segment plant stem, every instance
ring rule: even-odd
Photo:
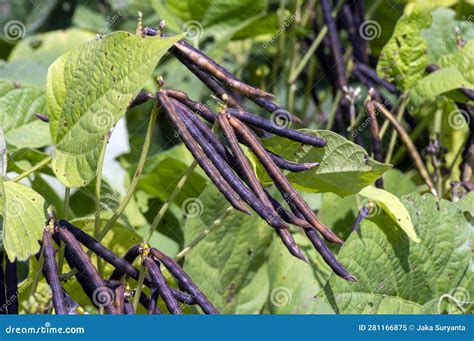
[[[333,104],[330,112],[329,115],[326,127],[324,128],[327,130],[331,130],[335,117],[338,107],[342,98],[342,94],[341,90],[338,90],[334,98]]]
[[[151,116],[147,130],[144,142],[139,160],[134,174],[127,191],[125,195],[122,199],[118,207],[112,217],[108,221],[104,227],[97,236],[97,240],[101,241],[124,211],[131,199],[136,189],[141,174],[143,170],[151,142],[152,141],[153,133],[157,118],[159,110],[157,102],[155,102],[153,107]]]
[[[61,276],[63,272],[64,261],[65,253],[65,244],[61,239],[59,247],[58,264],[58,272],[59,276]],[[67,186],[65,189],[64,201],[63,212],[62,217],[63,215],[64,219],[68,220],[69,210],[70,197],[71,193],[71,189]]]
[[[432,182],[428,172],[422,159],[416,147],[410,137],[406,132],[403,127],[395,117],[381,104],[375,101],[372,101],[378,110],[382,113],[385,118],[389,120],[394,127],[400,138],[400,139],[407,149],[410,156],[413,160],[420,176],[428,186],[433,195],[437,196],[437,192]]]
[[[44,251],[42,250],[40,254],[39,258],[37,262],[37,267],[32,285],[31,286],[30,296],[33,296],[35,293],[37,289],[38,284],[40,279],[40,274],[44,265]]]
[[[226,218],[235,210],[231,207],[228,207],[221,216],[212,223],[210,227],[204,230],[182,250],[178,253],[176,257],[176,261],[178,262],[183,259],[186,254],[209,234],[220,226],[224,220]]]
[[[94,237],[97,238],[100,232],[100,227],[101,229],[100,223],[101,191],[103,168],[104,162],[107,144],[108,144],[108,137],[106,137],[104,141],[98,162],[96,179],[95,194],[95,218],[94,233]],[[103,264],[100,257],[97,255],[97,269],[102,278],[103,270]]]
[[[51,156],[46,157],[46,158],[39,162],[28,170],[22,173],[16,177],[12,180],[11,181],[16,183],[23,179],[27,177],[36,171],[40,169],[46,165],[52,160]]]
[[[174,189],[155,217],[153,222],[150,227],[147,240],[146,238],[147,243],[149,242],[154,232],[164,216],[170,206],[173,202],[176,197],[180,192],[184,186],[197,165],[197,161],[193,161],[193,162],[184,173]]]
[[[144,281],[145,276],[146,268],[142,261],[140,266],[139,279],[138,277],[137,289],[135,293],[134,299],[133,303],[134,311],[137,311],[137,309],[142,291],[142,289]]]
[[[393,153],[394,149],[397,139],[397,130],[395,129],[392,134],[390,139],[389,146],[386,156],[385,163],[390,163]],[[403,95],[402,94],[402,99],[399,107],[398,110],[396,118],[398,122],[401,122],[406,105],[408,97]]]

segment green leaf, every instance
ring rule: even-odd
[[[6,81],[0,81],[0,119],[4,131],[7,144],[18,148],[22,148],[26,147],[35,148],[43,147],[51,143],[47,125],[36,118],[32,113],[46,113],[45,96],[43,91],[37,88],[29,86],[20,86],[12,82]]]
[[[310,192],[332,192],[342,196],[358,193],[362,189],[373,182],[392,166],[380,163],[371,159],[363,148],[330,131],[320,130],[311,130],[303,129],[302,132],[321,137],[327,141],[327,146],[323,148],[317,148],[276,136],[264,139],[261,142],[270,150],[294,162],[321,162],[320,166],[316,167],[307,171],[295,173],[288,173],[287,177],[294,187],[300,190]],[[259,165],[257,169],[259,177],[267,184],[271,181]]]
[[[219,311],[224,313],[245,312],[258,312],[265,302],[268,295],[268,281],[259,272],[265,261],[264,255],[266,247],[270,244],[273,231],[265,222],[256,215],[249,216],[233,210],[216,229],[209,234],[190,251],[185,258],[184,269],[202,290]],[[208,186],[199,199],[202,209],[201,214],[187,219],[184,229],[186,246],[204,229],[210,227],[215,220],[222,216],[226,208],[223,204],[223,197],[214,186]],[[249,302],[250,296],[245,290],[248,285],[261,291],[254,301]],[[245,310],[241,305],[247,306],[249,310]]]
[[[267,265],[270,287],[270,291],[268,296],[267,307],[268,312],[274,314],[309,314],[318,312],[319,308],[315,299],[314,293],[324,286],[331,271],[330,269],[315,250],[308,239],[302,234],[294,234],[295,240],[309,260],[309,265],[296,258],[289,255],[287,250],[278,237],[274,235],[273,242],[269,252]]]
[[[429,27],[431,22],[430,6],[420,6],[416,5],[399,19],[393,33],[392,37],[382,50],[377,67],[377,71],[380,76],[391,82],[395,82],[397,86],[405,90],[412,88],[425,72],[425,69],[429,62],[427,52],[427,43],[421,34],[422,29]]]
[[[45,209],[45,201],[37,192],[24,185],[11,182],[4,182],[4,209],[2,213],[4,222],[3,237],[3,243],[9,259],[12,261],[16,258],[21,261],[27,260],[30,256],[35,254],[40,248],[38,241],[42,238],[46,220]]]
[[[463,87],[473,88],[474,84],[470,84],[468,80],[464,76],[456,67],[447,67],[434,72],[418,81],[412,92],[410,99],[414,105],[419,106],[426,100],[431,100],[435,97],[460,88]]]
[[[458,51],[457,40],[455,36],[455,31],[456,27],[460,30],[462,38],[466,40],[474,39],[474,26],[471,20],[466,20],[460,21],[456,20],[456,12],[452,9],[444,7],[438,7],[432,13],[432,23],[429,28],[422,30],[422,35],[428,43],[428,52],[430,63],[439,64],[441,57],[448,54]]]
[[[30,83],[44,87],[46,83],[48,68],[57,58],[71,49],[91,40],[96,36],[93,33],[75,28],[65,30],[52,31],[25,37],[14,48],[8,58],[9,66],[14,65],[21,65],[21,69],[28,73],[33,72],[37,73],[32,81],[30,74],[25,80]],[[20,73],[20,77],[13,80],[23,81],[24,79]]]
[[[409,214],[406,208],[396,196],[385,190],[377,188],[370,186],[368,186],[363,189],[360,192],[361,195],[372,200],[385,211],[390,218],[406,233],[411,240],[418,243],[420,241],[416,234]]]
[[[98,38],[70,51],[59,58],[49,69],[46,91],[50,122],[50,130],[55,149],[52,165],[58,180],[70,187],[84,186],[94,177],[98,158],[104,139],[117,121],[123,116],[130,101],[139,91],[148,79],[159,60],[180,36],[164,38],[156,37],[143,37],[124,32],[116,32],[102,38]]]
[[[444,294],[448,294],[454,290],[473,273],[467,270],[472,266],[472,252],[468,246],[474,231],[473,221],[466,219],[467,207],[471,212],[474,205],[474,192],[455,204],[445,200],[438,201],[431,195],[413,194],[401,199],[409,212],[417,234],[421,238],[421,243],[415,243],[394,229],[395,223],[387,216],[363,221],[358,233],[353,233],[340,251],[338,259],[360,280],[356,283],[349,283],[333,275],[318,296],[325,299],[337,313],[395,314],[400,313],[438,313],[437,304]]]

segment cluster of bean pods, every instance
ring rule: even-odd
[[[269,112],[282,114],[291,120],[294,116],[271,101],[272,95],[242,82],[236,77],[205,54],[180,39],[169,51],[174,56],[206,85],[224,104],[219,112],[214,112],[207,105],[191,100],[186,93],[176,90],[160,88],[156,95],[160,109],[172,124],[187,148],[200,166],[232,206],[237,210],[249,214],[251,208],[274,229],[291,254],[307,262],[306,257],[298,246],[289,230],[289,224],[300,227],[326,262],[336,274],[345,279],[352,281],[357,280],[337,260],[322,239],[337,244],[343,243],[332,231],[325,226],[285,176],[284,171],[299,172],[308,170],[319,165],[319,163],[294,163],[266,149],[260,141],[259,137],[278,135],[297,142],[319,148],[326,146],[326,141],[318,137],[279,125],[272,121],[255,115],[246,111],[237,96],[244,96]],[[276,200],[260,183],[241,145],[246,146],[257,158],[283,197],[283,202]],[[163,35],[163,24],[159,29],[147,27],[143,31],[143,35]],[[153,95],[140,94],[131,106],[135,105],[155,96]],[[209,125],[217,125],[222,134],[223,140]]]

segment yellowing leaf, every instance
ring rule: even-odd
[[[377,203],[400,228],[407,234],[409,238],[415,242],[420,242],[420,240],[417,236],[415,231],[409,214],[406,208],[396,196],[387,191],[370,186],[367,186],[361,190],[359,194],[368,198],[372,200]]]

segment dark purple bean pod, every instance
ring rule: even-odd
[[[246,84],[241,81],[231,73],[219,65],[213,60],[200,51],[190,45],[183,40],[179,40],[170,50],[170,54],[175,54],[175,50],[178,50],[185,55],[200,69],[204,72],[208,73],[238,92],[248,96],[268,98],[271,99],[275,96],[264,91]]]
[[[285,209],[281,203],[273,197],[266,191],[266,193],[274,208],[279,215],[288,223],[304,228],[312,228],[312,225],[310,224],[306,221],[297,217],[297,216]]]
[[[282,108],[276,104],[267,99],[263,98],[255,98],[249,97],[249,99],[268,112],[272,114],[281,114],[285,116],[288,122],[295,122],[301,124],[302,122],[299,118],[293,115],[286,110]],[[243,109],[239,109],[239,110],[244,111]]]
[[[76,278],[81,285],[84,291],[90,299],[95,304],[98,296],[101,295],[100,291],[106,290],[106,283],[100,276],[96,269],[92,264],[89,258],[82,248],[80,244],[76,239],[74,235],[65,228],[61,226],[58,226],[55,234],[60,238],[54,240],[59,244],[59,239],[61,239],[65,244],[65,257],[71,268],[77,268]],[[117,311],[112,303],[103,306],[107,313],[112,314],[117,314]]]
[[[333,67],[335,71],[337,82],[337,87],[340,89],[347,85],[347,80],[345,74],[345,69],[343,57],[343,51],[340,39],[337,30],[336,24],[332,17],[332,9],[329,0],[319,0],[321,7],[324,21],[326,25],[328,30],[327,34],[330,42],[330,49],[332,54],[333,60]]]
[[[6,285],[4,269],[3,264],[3,251],[0,250],[0,315],[5,314],[7,313],[6,294]]]
[[[136,259],[141,253],[142,248],[141,245],[137,244],[137,245],[132,246],[125,254],[122,259],[126,262],[132,265],[133,263]],[[109,276],[109,280],[119,280],[125,273],[121,270],[119,268],[115,268],[110,277]]]
[[[90,250],[113,266],[134,279],[138,279],[139,271],[135,267],[125,260],[115,254],[100,243],[91,236],[86,233],[68,222],[64,220],[60,220],[59,225],[71,233],[79,242],[85,246]],[[145,284],[148,285],[149,283],[149,279],[145,279]]]
[[[203,83],[220,99],[223,99],[223,95],[227,95],[227,103],[230,107],[238,109],[243,110],[242,106],[238,102],[234,97],[230,95],[228,91],[214,78],[208,74],[202,71],[188,58],[188,56],[177,49],[174,49],[173,52],[174,56],[184,65]]]
[[[348,33],[348,37],[353,49],[353,54],[356,61],[364,63],[368,62],[368,56],[366,48],[367,48],[365,41],[362,38],[359,33],[359,27],[361,26],[356,24],[355,19],[351,11],[349,4],[344,4],[341,11],[341,20]]]
[[[46,115],[38,113],[34,113],[32,114],[40,120],[46,123],[50,122],[49,121],[49,117]]]
[[[370,212],[370,208],[365,205],[360,209],[353,226],[353,231],[358,231],[359,229],[360,224],[367,216]]]
[[[131,300],[127,298],[125,299],[124,300],[124,314],[127,315],[134,315],[135,313],[134,307],[130,301]]]
[[[315,214],[290,183],[281,171],[274,163],[258,140],[246,126],[236,118],[228,115],[229,122],[245,141],[260,161],[263,167],[265,168],[284,198],[288,198],[287,202],[292,207],[302,213],[308,222],[314,227],[329,241],[340,244],[342,242],[334,233],[321,223]]]
[[[397,87],[393,84],[379,77],[374,69],[367,65],[362,63],[357,63],[354,67],[355,70],[359,70],[364,76],[370,79],[377,84],[385,88],[389,92],[394,94],[398,93],[398,91]]]
[[[153,94],[145,91],[140,91],[136,97],[131,100],[128,106],[128,109],[130,109],[142,104],[148,101],[149,100],[154,98]]]
[[[278,155],[275,154],[268,150],[266,150],[269,155],[277,166],[282,169],[288,170],[292,172],[300,172],[308,170],[315,167],[319,166],[320,164],[319,162],[315,162],[297,163],[287,160]]]
[[[178,302],[171,291],[160,269],[158,264],[146,255],[143,259],[143,263],[147,269],[152,281],[152,285],[153,289],[156,289],[163,300],[168,309],[171,314],[182,314],[181,308]]]
[[[18,288],[17,265],[17,261],[10,262],[7,255],[6,260],[5,276],[6,288],[6,294],[7,314],[18,314]]]
[[[299,259],[307,263],[309,262],[301,250],[297,245],[289,230],[277,230],[277,232],[279,236],[283,243],[291,254]]]
[[[216,165],[210,162],[207,158],[202,148],[193,137],[185,123],[181,119],[179,114],[168,97],[162,93],[158,92],[157,94],[157,98],[161,106],[179,133],[186,147],[191,153],[196,161],[206,173],[210,179],[231,204],[234,208],[247,214],[250,214],[244,202],[219,171]]]
[[[162,253],[158,250],[154,248],[150,248],[150,253],[161,263],[165,266],[175,279],[194,299],[201,308],[205,314],[211,314],[220,314],[212,304],[199,289],[196,285],[190,278],[174,260]]]
[[[42,271],[47,282],[51,289],[52,293],[52,300],[55,314],[60,315],[67,315],[67,308],[64,295],[64,292],[60,282],[59,277],[56,261],[56,252],[53,246],[51,236],[45,228],[43,235],[42,246],[42,250],[44,258],[44,265]]]
[[[332,253],[327,246],[318,235],[318,232],[313,229],[304,229],[307,236],[310,240],[316,250],[317,250],[324,260],[337,275],[347,280],[355,282],[358,280],[351,274],[340,264]]]
[[[254,115],[250,113],[229,108],[225,111],[232,116],[235,117],[244,122],[280,136],[299,142],[303,144],[311,145],[317,147],[322,147],[326,146],[326,142],[324,139],[314,136],[305,134],[295,130],[284,127],[279,126],[275,123],[271,121],[261,117]]]
[[[113,290],[114,296],[114,304],[118,314],[123,314],[124,308],[124,295],[125,291],[124,286],[120,281],[112,280],[108,280],[107,282],[106,280],[106,285],[109,289]]]
[[[260,202],[256,196],[234,172],[231,168],[218,153],[211,143],[210,145],[192,122],[178,112],[176,113],[181,121],[185,124],[187,129],[193,138],[199,145],[202,149],[207,157],[211,160],[212,164],[216,167],[222,176],[232,187],[243,200],[261,217],[272,227],[285,229],[287,227],[279,217],[274,215],[262,202]]]
[[[162,312],[159,307],[158,304],[159,293],[157,289],[153,289],[152,292],[150,300],[150,304],[147,310],[147,314],[151,315],[154,314],[162,314]]]
[[[208,122],[212,124],[214,123],[216,114],[206,105],[192,100],[188,97],[186,93],[176,90],[171,90],[167,89],[162,91],[165,95],[177,100],[186,106],[194,112],[199,114],[201,116]]]

